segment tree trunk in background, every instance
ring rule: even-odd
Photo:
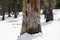
[[[17,18],[17,0],[13,0],[14,4],[13,3],[14,7],[14,11],[13,9],[14,14],[14,18]]]
[[[2,16],[3,14],[2,20],[4,20],[5,12],[5,0],[3,0],[2,5]]]
[[[15,4],[14,14],[14,18],[17,18],[17,4]]]
[[[10,12],[10,4],[8,4],[8,17],[11,17]]]
[[[46,21],[46,22],[51,21],[53,20],[53,16],[52,7],[52,2],[51,4],[52,0],[43,0],[45,1],[44,4],[44,9],[43,14],[45,15]]]
[[[43,31],[41,31],[40,18],[40,0],[23,0],[23,17],[22,28],[20,36],[21,35],[25,33],[33,34],[38,33]]]
[[[24,10],[22,10],[23,8],[23,0],[20,0],[20,4],[19,9],[20,12]]]
[[[53,11],[52,6],[52,0],[48,0],[48,4],[49,4],[48,10],[49,14],[47,14],[46,22],[54,20],[53,19],[53,14],[52,9]]]

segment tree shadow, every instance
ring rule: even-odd
[[[58,18],[53,21],[60,21],[60,18]]]
[[[30,34],[26,33],[24,34],[17,38],[19,39],[16,40],[32,40],[33,38]]]
[[[52,21],[48,21],[50,22],[44,22],[40,24],[43,26],[48,25],[52,23]]]
[[[24,34],[17,38],[19,39],[16,40],[31,40],[38,37],[42,37],[42,34],[35,34],[37,35],[33,34],[35,35],[31,35],[27,33]]]
[[[44,35],[42,33],[39,33],[32,35],[34,37],[32,38],[43,37],[42,35]]]

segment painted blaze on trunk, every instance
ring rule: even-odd
[[[23,0],[23,21],[22,26],[21,35],[25,33],[34,34],[40,32],[41,32],[40,17],[40,0]]]

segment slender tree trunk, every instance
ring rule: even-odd
[[[40,0],[23,0],[23,17],[22,28],[20,36],[21,35],[25,33],[33,34],[38,33],[43,31],[41,31],[40,18]]]
[[[10,12],[10,4],[7,4],[8,8],[8,17],[11,17]]]
[[[17,0],[13,0],[14,4],[14,18],[17,18]]]
[[[3,14],[2,20],[4,20],[5,12],[5,1],[3,0],[2,5],[2,16]]]
[[[14,14],[14,18],[17,18],[17,4],[15,4],[15,9]]]

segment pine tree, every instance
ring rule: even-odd
[[[40,18],[40,0],[23,0],[23,18],[22,27],[21,34],[19,35],[21,35],[27,32],[27,33],[31,34],[35,34],[43,31],[41,31]]]

